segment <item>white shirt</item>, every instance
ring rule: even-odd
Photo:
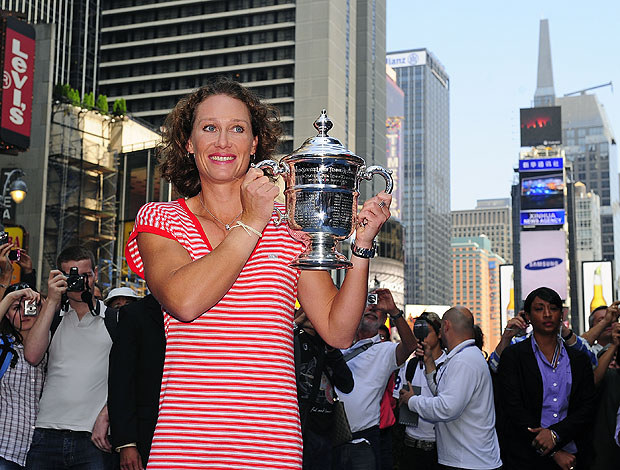
[[[433,423],[420,418],[417,426],[413,426],[407,425],[405,429],[405,433],[412,438],[425,441],[436,441],[435,426]],[[421,396],[432,397],[433,394],[427,382],[426,376],[424,372],[424,368],[420,369],[418,364],[416,368],[412,382],[412,386],[419,386],[421,389]],[[399,391],[406,382],[406,371],[407,367],[405,365],[399,372],[397,383],[394,389],[393,397],[399,398]],[[436,366],[446,361],[447,357],[446,353],[442,351],[442,354],[434,361]],[[421,360],[419,364],[424,364]]]
[[[100,313],[97,317],[87,312],[80,321],[76,312],[71,308],[64,315],[51,341],[49,349],[48,371],[40,402],[40,409],[36,422],[36,427],[91,432],[97,416],[107,401],[108,359],[112,341],[103,321],[106,308],[100,300]]]
[[[342,351],[345,356],[350,351],[356,350],[366,344],[373,343],[373,345],[347,362],[354,379],[354,389],[347,394],[337,389],[337,393],[344,405],[352,432],[360,431],[380,424],[380,402],[390,376],[398,367],[396,360],[396,353],[397,343],[389,342],[381,342],[380,336],[376,335],[372,338],[361,340],[356,343],[350,348]]]
[[[447,355],[447,360],[437,373],[437,396],[432,397],[420,396],[412,396],[408,403],[410,409],[416,412],[426,420],[436,423],[438,462],[443,465],[471,469],[496,469],[502,465],[497,437],[495,430],[495,412],[491,377],[486,361],[472,339],[461,343]]]

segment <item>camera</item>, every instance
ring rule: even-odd
[[[377,294],[372,293],[367,295],[367,304],[372,305],[376,305],[378,302],[378,298]]]
[[[66,278],[67,284],[67,292],[82,292],[86,290],[87,282],[87,277],[85,274],[79,275],[77,267],[71,267],[69,274]]]
[[[0,235],[0,245],[2,245],[8,243],[9,243],[9,236],[8,232],[1,232]]]
[[[422,341],[428,336],[429,332],[429,326],[426,320],[422,318],[417,318],[414,324],[413,331],[414,335],[417,339]]]
[[[36,300],[25,300],[24,303],[24,316],[36,316],[38,308],[37,309],[37,304]]]
[[[17,249],[18,250],[11,250],[8,254],[8,259],[13,262],[20,261],[21,257],[21,250]]]

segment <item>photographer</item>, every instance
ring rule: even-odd
[[[408,389],[400,390],[400,404],[405,404],[422,418],[435,424],[438,459],[439,464],[449,467],[472,469],[496,469],[502,466],[495,428],[495,415],[491,377],[485,360],[480,350],[475,346],[473,316],[467,308],[459,306],[450,308],[443,316],[441,327],[441,339],[448,351],[446,361],[436,370],[430,351],[430,345],[425,343],[425,355],[427,370],[427,383],[436,396],[426,396],[415,394],[410,382]]]
[[[44,380],[46,363],[43,361],[34,367],[25,360],[23,342],[28,336],[37,319],[38,307],[40,298],[38,293],[29,288],[25,283],[9,285],[0,304],[0,332],[5,347],[10,346],[10,353],[7,357],[9,364],[0,379],[0,469],[11,468],[24,468],[26,457],[32,438],[35,421],[39,406],[39,399]]]
[[[411,383],[415,390],[419,389],[421,396],[431,397],[433,394],[427,383],[425,369],[428,374],[432,368],[441,367],[447,357],[441,346],[439,338],[441,325],[441,320],[437,314],[432,312],[424,312],[416,320],[414,326],[414,334],[419,341],[415,356],[408,361],[406,366],[399,371],[397,385],[394,389],[394,395],[398,398],[401,387],[408,388],[407,384]],[[439,468],[436,443],[435,424],[420,418],[416,426],[407,424],[405,428],[404,445],[404,450],[399,468],[403,470],[424,469],[433,470]],[[425,367],[427,360],[430,364]]]
[[[105,319],[106,309],[102,302],[93,300],[92,293],[97,274],[93,253],[81,247],[69,247],[61,252],[57,260],[58,270],[52,270],[49,274],[47,308],[43,310],[25,343],[25,358],[33,365],[39,364],[48,351],[48,374],[43,390],[33,439],[27,460],[27,468],[31,470],[71,468],[76,462],[91,470],[108,470],[112,465],[111,447],[108,441],[107,392],[108,358],[112,342]]]
[[[417,346],[417,342],[401,311],[396,307],[391,292],[387,289],[375,289],[368,297],[368,302],[357,332],[357,340],[351,348],[343,351],[344,358],[353,374],[354,388],[349,394],[337,388],[337,393],[344,404],[354,440],[334,449],[334,462],[333,467],[345,470],[380,469],[380,402],[391,374],[404,363]],[[382,342],[378,332],[380,325],[385,324],[388,315],[396,326],[402,343]]]

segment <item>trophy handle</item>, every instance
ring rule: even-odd
[[[375,174],[379,174],[384,178],[386,182],[386,186],[385,193],[391,194],[393,189],[393,185],[392,170],[388,170],[378,165],[367,167],[361,167],[359,177],[360,179],[371,180]]]
[[[252,167],[264,170],[269,169],[273,177],[276,177],[282,174],[288,174],[288,167],[280,163],[273,160],[264,160],[252,165]]]
[[[273,160],[263,160],[251,166],[264,171],[268,169],[271,173],[274,178],[276,178],[282,174],[288,174],[289,171],[287,166]],[[274,224],[278,226],[284,221],[288,219],[288,215],[282,212],[281,210],[274,206],[274,210],[278,213],[278,217]]]

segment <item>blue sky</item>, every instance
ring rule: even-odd
[[[552,58],[556,96],[613,81],[614,93],[609,86],[594,91],[605,107],[617,141],[620,137],[620,29],[617,22],[620,17],[620,0],[549,0],[505,2],[500,0],[447,0],[443,1],[387,0],[387,52],[425,47],[433,53],[444,66],[450,78],[451,174],[452,210],[474,208],[477,199],[509,196],[519,152],[519,108],[531,106],[536,85],[539,21],[545,18],[549,20]]]

